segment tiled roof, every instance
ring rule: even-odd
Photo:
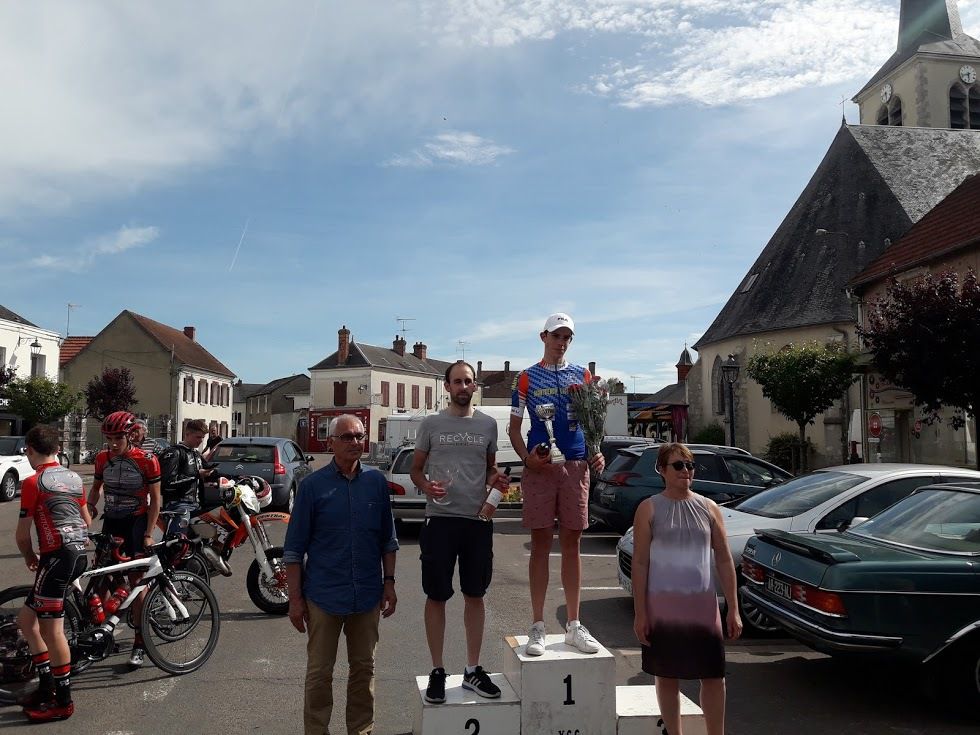
[[[36,327],[38,326],[22,317],[16,313],[0,305],[0,319],[18,323],[27,326]]]
[[[152,337],[167,350],[173,350],[175,358],[184,365],[194,367],[230,377],[235,377],[234,373],[230,370],[199,343],[195,340],[190,339],[184,332],[133,312],[127,310],[123,312],[132,318]]]
[[[278,389],[295,381],[295,393],[310,392],[310,378],[304,374],[298,374],[274,380],[259,387],[251,394],[253,396],[266,394],[270,394]]]
[[[373,367],[400,370],[431,375],[442,376],[446,369],[453,363],[431,358],[421,360],[408,351],[402,357],[391,348],[380,347],[362,343],[357,343],[351,338],[349,345],[349,353],[347,362],[343,365],[338,364],[338,351],[333,353],[309,369],[318,370],[357,367]]]
[[[863,285],[903,271],[971,245],[980,245],[980,173],[967,179],[918,222],[902,237],[851,281],[851,285]]]
[[[843,291],[852,278],[882,254],[888,241],[895,241],[962,182],[980,170],[980,132],[943,129],[843,125],[809,183],[695,348],[737,336],[854,320],[853,308]]]
[[[483,371],[478,378],[481,385],[481,396],[484,398],[507,398],[511,397],[515,378],[519,375],[520,371],[509,370],[511,371],[499,370],[501,371]]]
[[[95,338],[92,336],[69,336],[61,344],[59,356],[59,366],[62,367],[72,359]]]
[[[233,402],[238,403],[243,402],[248,398],[255,394],[265,384],[238,383],[236,382],[233,386]]]

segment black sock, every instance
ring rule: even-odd
[[[39,691],[53,693],[54,691],[54,684],[48,651],[32,655],[32,659],[39,678]]]
[[[53,678],[55,690],[55,696],[58,706],[66,706],[72,703],[70,674],[71,670],[71,663],[52,667],[51,672]]]

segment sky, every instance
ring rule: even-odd
[[[570,360],[597,363],[599,375],[624,379],[628,391],[651,392],[675,381],[678,355],[706,330],[806,184],[845,118],[857,123],[857,108],[849,100],[896,49],[899,0],[447,0],[124,2],[65,3],[25,0],[0,4],[0,50],[5,114],[0,117],[0,254],[6,266],[1,304],[43,328],[93,336],[125,308],[178,328],[194,325],[200,342],[245,382],[258,383],[304,371],[337,349],[337,329],[346,324],[357,342],[389,346],[403,323],[408,344],[424,342],[431,358],[482,360],[485,370],[527,366],[542,356],[539,334],[548,313],[566,310],[577,324]],[[980,36],[980,0],[960,0],[964,31]]]

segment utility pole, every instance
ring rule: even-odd
[[[633,393],[636,394],[636,380],[638,376],[634,375],[632,375],[628,376],[632,379],[633,383]]]

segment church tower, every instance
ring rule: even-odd
[[[901,5],[897,50],[852,100],[859,106],[861,124],[980,130],[980,42],[963,32],[955,0],[902,0]]]

